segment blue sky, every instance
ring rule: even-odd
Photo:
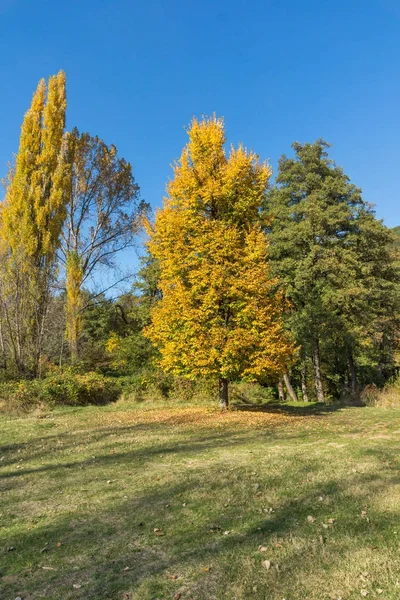
[[[0,174],[5,174],[7,162],[17,149],[20,123],[39,79],[64,69],[68,80],[68,125],[99,135],[108,143],[115,143],[121,155],[131,162],[143,196],[154,207],[160,205],[173,159],[178,157],[186,139],[184,128],[194,115],[217,113],[225,118],[228,140],[234,143],[241,141],[269,160],[275,170],[280,154],[289,152],[292,141],[312,141],[321,136],[332,144],[332,156],[364,191],[365,199],[376,204],[377,215],[389,226],[400,225],[399,165],[400,113],[400,2],[396,0],[224,0],[195,2],[176,0],[71,0],[67,2],[15,0],[0,0],[0,79],[2,86],[0,101]]]

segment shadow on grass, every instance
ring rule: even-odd
[[[257,404],[246,404],[238,402],[231,405],[234,410],[245,412],[260,412],[272,414],[282,414],[294,416],[309,416],[330,414],[344,409],[349,408],[340,403],[327,404],[314,402],[308,404],[304,403],[294,404],[273,403]]]
[[[320,570],[324,571],[325,589],[329,589],[329,576],[361,546],[373,547],[386,545],[389,552],[396,552],[397,540],[390,541],[384,534],[400,516],[374,513],[372,520],[363,519],[359,510],[366,498],[361,494],[349,491],[355,483],[357,489],[366,484],[371,495],[386,486],[395,484],[398,480],[381,475],[365,476],[357,474],[338,480],[333,479],[305,486],[301,494],[287,499],[269,515],[250,509],[245,524],[241,523],[233,505],[230,516],[216,501],[204,512],[204,498],[194,496],[189,509],[182,508],[181,497],[189,497],[203,486],[206,496],[222,498],[232,492],[217,477],[217,471],[208,472],[204,469],[199,469],[177,485],[157,485],[145,493],[92,511],[81,509],[72,518],[62,517],[36,531],[28,531],[14,535],[10,542],[16,551],[6,554],[7,562],[1,574],[6,575],[4,591],[12,597],[65,599],[74,598],[138,598],[173,597],[173,591],[182,583],[171,580],[176,574],[196,573],[184,597],[200,600],[232,598],[241,590],[241,597],[278,598],[301,573],[310,576]],[[257,552],[260,544],[268,545],[268,558],[280,568],[265,575],[260,569],[261,560],[266,557]],[[317,495],[338,499],[338,506],[315,505]],[[254,574],[243,573],[243,565],[250,561],[254,562]],[[334,514],[338,522],[325,529],[321,526]],[[283,474],[273,481],[274,486],[286,486]],[[156,538],[154,527],[162,527],[164,535]],[[306,521],[310,513],[317,520],[311,524]],[[267,478],[263,485],[267,491],[272,482]],[[231,528],[230,535],[224,535],[224,528]],[[254,585],[258,586],[258,596],[252,592]],[[17,579],[12,580],[12,573],[17,573]],[[138,595],[131,594],[131,590],[138,590]],[[72,589],[73,583],[81,588]],[[325,536],[321,543],[318,536]],[[43,564],[51,570],[43,570]]]
[[[272,433],[267,440],[264,432],[229,432],[201,433],[201,437],[156,442],[163,429],[159,424],[152,424],[147,431],[156,435],[145,446],[108,455],[113,446],[103,445],[101,457],[81,460],[51,462],[35,468],[25,468],[5,474],[17,484],[20,477],[43,475],[43,494],[50,499],[59,493],[60,480],[44,479],[46,472],[56,470],[66,475],[73,470],[64,485],[66,498],[82,487],[86,487],[99,478],[99,468],[114,469],[117,478],[124,472],[141,472],[151,467],[156,470],[145,486],[118,497],[111,493],[99,503],[80,503],[67,513],[51,513],[48,523],[13,529],[9,538],[1,537],[4,551],[1,570],[4,597],[67,599],[99,598],[126,599],[172,598],[175,591],[185,584],[185,578],[171,579],[184,573],[190,582],[183,597],[187,599],[208,600],[227,598],[283,598],[286,589],[289,599],[307,596],[290,596],[290,587],[296,578],[324,574],[325,593],[330,592],[329,575],[336,573],[341,563],[350,560],[355,550],[375,547],[397,553],[397,539],[389,534],[400,516],[398,510],[388,514],[383,511],[362,517],[362,510],[366,503],[384,489],[386,493],[400,481],[390,448],[361,448],[361,457],[372,457],[380,466],[378,473],[350,473],[337,478],[322,472],[319,460],[298,454],[290,473],[276,464],[269,464],[256,489],[248,471],[253,469],[251,459],[243,466],[234,462],[235,451],[247,452],[253,443],[280,439]],[[47,437],[46,441],[57,442],[61,437],[66,444],[51,449],[61,456],[76,445],[103,442],[110,436],[136,434],[135,426],[104,429],[89,436],[87,432]],[[171,454],[200,461],[196,468],[175,473],[173,482],[167,472],[158,482],[157,465],[162,458]],[[286,496],[269,514],[263,511],[271,490],[286,490]],[[280,568],[265,572],[260,567],[263,556],[257,551],[260,544],[267,544],[269,559]],[[208,450],[223,451],[213,463],[208,460]],[[226,464],[225,452],[232,448],[232,462]],[[164,534],[158,538],[153,530],[161,527]],[[23,493],[18,501],[22,503],[31,500]],[[333,517],[337,520],[326,528],[327,520]],[[46,457],[46,450],[40,450],[38,456]],[[308,515],[312,515],[316,522],[308,523]]]

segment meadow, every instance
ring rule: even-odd
[[[116,600],[220,600],[266,599],[271,600],[348,600],[362,597],[396,599],[400,596],[400,482],[398,466],[400,433],[400,408],[350,408],[295,405],[234,408],[224,414],[210,405],[119,401],[106,407],[68,407],[37,411],[24,416],[3,415],[0,436],[0,521],[0,587],[2,599],[78,600],[108,598]]]

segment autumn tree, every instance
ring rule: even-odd
[[[15,165],[10,171],[5,198],[1,210],[0,234],[1,246],[1,294],[2,320],[17,368],[20,373],[31,372],[37,374],[42,345],[44,326],[51,285],[55,274],[55,264],[60,235],[66,213],[66,204],[68,200],[69,175],[68,144],[64,134],[66,103],[65,75],[61,70],[57,75],[50,77],[48,84],[41,80],[33,97],[31,107],[25,115],[21,130],[20,143]]]
[[[300,347],[302,389],[307,395],[306,378],[311,361],[316,396],[319,401],[325,401],[325,386],[329,378],[337,386],[338,379],[355,394],[358,387],[357,372],[369,351],[369,362],[380,344],[387,345],[389,337],[394,335],[393,319],[396,296],[395,284],[396,274],[390,248],[392,234],[375,217],[372,207],[363,200],[360,189],[353,185],[342,169],[329,159],[327,151],[328,144],[321,139],[312,144],[293,144],[295,156],[280,158],[276,184],[269,193],[266,208],[272,218],[270,230],[270,254],[271,266],[291,304],[288,323]]]
[[[145,332],[162,353],[161,366],[168,372],[190,378],[205,377],[218,380],[220,404],[222,408],[228,407],[228,381],[239,378],[254,379],[277,376],[291,359],[294,347],[282,327],[284,304],[282,293],[275,293],[276,280],[270,276],[266,261],[268,249],[259,214],[271,173],[270,167],[242,146],[231,148],[229,155],[224,151],[225,135],[223,121],[215,117],[199,121],[194,119],[188,132],[189,141],[174,169],[174,177],[167,187],[168,195],[161,210],[157,212],[154,226],[150,231],[149,251],[158,260],[160,271],[159,287],[163,297],[152,310],[152,323]]]
[[[97,272],[102,269],[115,269],[115,257],[119,252],[132,246],[141,224],[142,217],[149,206],[139,199],[139,188],[134,179],[131,166],[128,162],[118,156],[116,146],[107,144],[98,137],[93,137],[86,133],[80,134],[75,128],[69,137],[69,150],[72,174],[70,182],[67,216],[62,235],[61,258],[65,266],[67,295],[66,300],[66,312],[67,334],[72,360],[78,357],[78,342],[81,330],[82,296],[82,286]],[[116,283],[115,279],[108,287]]]

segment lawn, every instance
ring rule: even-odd
[[[50,599],[189,600],[250,599],[271,600],[380,598],[397,600],[400,596],[400,480],[399,473],[400,409],[351,408],[326,411],[289,406],[284,410],[220,412],[207,406],[131,404],[120,402],[110,406],[69,409],[21,417],[1,417],[0,487],[0,597],[4,600]]]

